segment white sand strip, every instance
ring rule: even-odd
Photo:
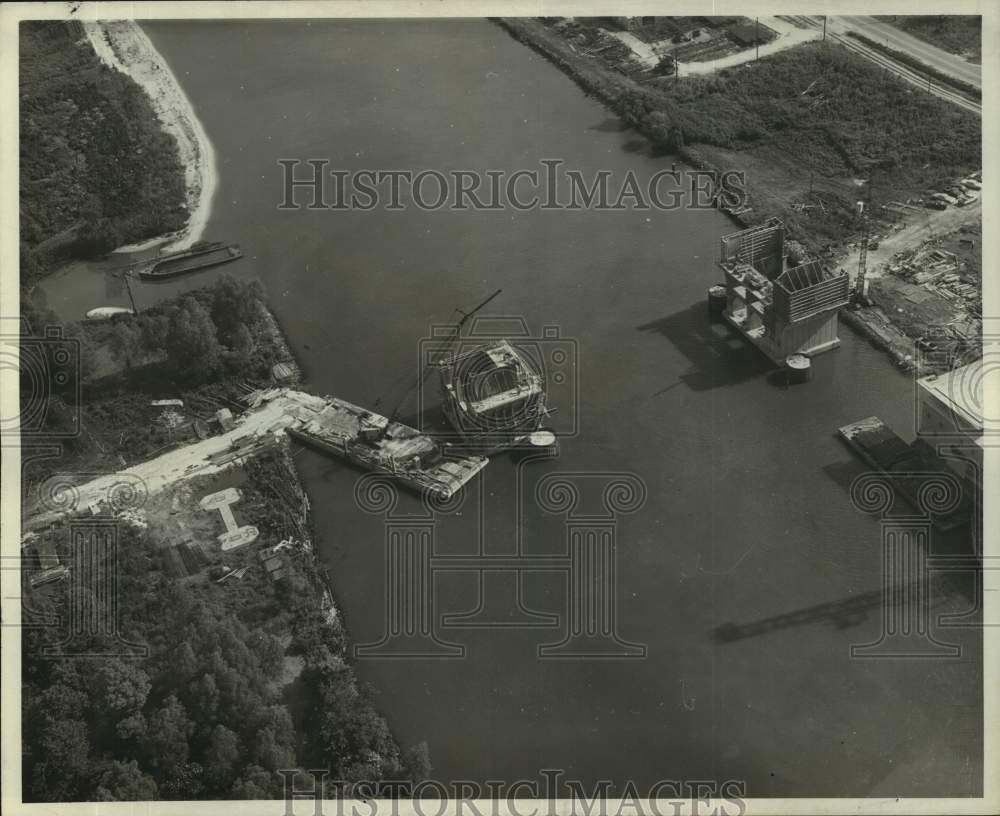
[[[186,201],[189,217],[187,225],[178,232],[120,248],[116,252],[138,251],[166,243],[162,250],[179,250],[190,246],[200,239],[207,224],[217,183],[215,156],[212,146],[188,99],[168,65],[136,22],[126,21],[84,21],[83,25],[86,35],[99,59],[107,65],[128,75],[144,89],[165,131],[176,138],[181,163],[185,170]]]

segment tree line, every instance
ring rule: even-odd
[[[179,229],[186,221],[184,176],[175,139],[164,131],[143,90],[131,78],[101,63],[75,23],[56,21],[25,21],[20,26],[19,47],[20,187],[20,225],[22,284],[29,284],[53,262],[64,257],[86,257],[104,254],[117,246]]]

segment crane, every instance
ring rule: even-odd
[[[414,381],[406,390],[396,405],[378,439],[384,438],[389,428],[397,419],[402,408],[406,401],[417,387],[424,384],[433,368],[439,363],[445,352],[458,337],[464,325],[477,313],[502,293],[502,289],[498,289],[468,312],[459,309],[455,309],[461,316],[460,320],[455,324],[452,330],[444,341],[441,350],[441,356],[437,360],[426,365]]]
[[[869,245],[871,225],[871,211],[873,180],[874,173],[869,175],[866,202],[858,202],[859,214],[861,219],[862,231],[860,246],[858,271],[856,276],[853,294],[853,299],[856,305],[863,304],[865,296],[865,288],[867,269],[867,257]]]

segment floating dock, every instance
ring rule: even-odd
[[[366,470],[381,473],[419,492],[445,499],[450,498],[487,465],[489,460],[485,457],[454,454],[450,445],[441,444],[422,432],[351,403],[332,397],[316,397],[299,393],[295,402],[288,410],[291,420],[285,429],[289,436],[317,450],[348,461]]]

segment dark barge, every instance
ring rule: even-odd
[[[921,478],[935,473],[950,474],[950,469],[929,447],[919,441],[912,444],[907,443],[878,417],[872,416],[838,428],[840,436],[860,457],[868,465],[886,476],[904,500],[916,510],[925,512],[920,494]],[[953,507],[948,511],[932,516],[934,525],[945,532],[966,525],[971,520],[972,504],[965,486],[960,484],[961,495],[956,497]]]
[[[162,256],[151,261],[144,267],[139,269],[138,276],[142,279],[148,281],[162,280],[231,262],[242,258],[242,252],[238,244],[225,244],[221,242],[198,242],[187,250]]]

